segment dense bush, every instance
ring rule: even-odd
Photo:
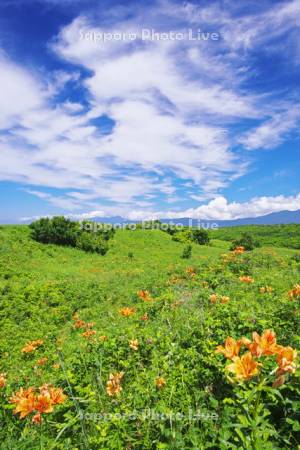
[[[30,224],[32,238],[37,241],[42,243],[49,244],[65,245],[70,246],[75,246],[77,238],[79,231],[79,227],[78,223],[72,221],[62,216],[59,216],[51,218],[42,218]]]
[[[98,253],[103,255],[107,252],[108,248],[107,242],[105,241],[104,240],[101,236],[92,234],[91,232],[84,231],[78,235],[76,242],[76,247],[82,250],[89,252],[93,252]]]
[[[234,240],[231,247],[231,250],[233,250],[237,247],[241,246],[244,247],[245,250],[250,251],[259,246],[259,242],[255,241],[251,234],[247,233],[243,233],[241,237],[237,239]]]
[[[196,243],[202,245],[206,245],[209,243],[210,239],[208,232],[208,231],[202,228],[194,228],[190,230],[190,239]]]
[[[192,252],[192,246],[190,245],[186,245],[188,246],[184,247],[181,257],[181,258],[186,259],[187,259],[191,258]]]
[[[42,218],[30,224],[31,236],[36,241],[46,244],[53,244],[74,247],[85,251],[98,253],[104,255],[108,249],[107,241],[114,235],[114,229],[104,229],[91,222],[82,222],[80,227],[78,222],[72,221],[61,216],[50,218]]]
[[[291,259],[296,262],[299,263],[300,263],[300,254],[295,254]]]
[[[200,228],[190,228],[186,227],[180,230],[165,230],[172,236],[172,240],[178,242],[183,242],[185,243],[194,242],[200,245],[206,245],[210,242],[210,237],[207,231],[207,230]]]

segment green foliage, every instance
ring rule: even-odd
[[[206,229],[200,228],[192,228],[184,227],[184,228],[177,230],[173,228],[169,228],[165,230],[163,231],[165,231],[172,236],[172,240],[176,242],[186,242],[184,243],[192,242],[196,243],[200,245],[208,245],[210,240],[209,234]]]
[[[102,236],[92,234],[91,232],[83,231],[78,236],[76,240],[76,247],[87,252],[93,252],[98,253],[103,255],[107,252],[108,248],[108,246],[106,240],[104,240]]]
[[[296,263],[300,263],[300,254],[296,254],[292,256],[292,260],[296,262]]]
[[[192,228],[190,231],[190,239],[194,242],[201,245],[208,245],[210,240],[209,234],[208,231],[202,228]]]
[[[171,234],[172,238],[172,241],[177,242],[186,243],[191,242],[190,235],[190,230],[187,228],[183,228],[182,230],[178,230]],[[170,234],[169,232],[168,234]]]
[[[104,255],[108,249],[107,241],[114,235],[115,231],[113,228],[106,229],[95,223],[87,221],[82,222],[80,227],[79,223],[69,220],[62,216],[50,218],[42,218],[30,224],[31,234],[32,239],[45,244],[53,244],[74,247],[88,252],[97,253]]]
[[[259,242],[255,241],[252,235],[248,233],[243,233],[241,237],[237,239],[234,240],[231,247],[231,250],[233,250],[237,247],[240,246],[244,247],[245,250],[250,251],[259,246]]]
[[[181,257],[181,258],[186,259],[187,259],[191,258],[192,252],[192,246],[190,245],[186,245],[188,246],[184,247]]]
[[[251,338],[253,331],[260,333],[267,328],[275,330],[280,344],[300,349],[299,299],[290,300],[288,292],[299,280],[298,263],[291,258],[297,253],[289,249],[260,247],[250,253],[234,256],[227,251],[226,243],[208,246],[194,245],[190,259],[178,258],[183,249],[182,243],[173,241],[168,234],[157,230],[117,230],[105,259],[67,246],[41,245],[30,238],[30,228],[23,226],[5,226],[0,229],[0,318],[1,324],[0,347],[0,373],[6,373],[7,385],[0,391],[1,449],[35,450],[40,448],[57,450],[141,449],[283,449],[297,448],[300,442],[299,417],[300,373],[291,374],[284,385],[277,389],[267,386],[258,389],[257,380],[241,384],[229,383],[224,372],[224,359],[215,353],[216,346],[223,343],[227,336]],[[67,401],[45,416],[42,427],[33,424],[30,415],[21,421],[14,413],[8,398],[21,387],[40,386],[46,382],[62,387],[68,397]],[[110,373],[125,372],[119,397],[110,397],[105,390]],[[74,327],[74,313],[86,322],[94,322],[95,337],[88,339],[81,334],[86,330]],[[33,339],[44,339],[44,345],[28,355],[20,352],[24,345]],[[230,297],[227,303],[211,303],[211,294]],[[126,306],[136,308],[131,317],[123,317],[119,311]],[[145,301],[136,294],[141,290],[148,291],[152,300]],[[241,283],[240,275],[250,275],[255,281],[251,284]],[[157,377],[163,377],[167,383],[160,390],[155,383]],[[139,341],[138,350],[131,349],[128,342],[135,338]],[[260,291],[261,286],[272,286],[273,290],[264,294]],[[37,364],[42,357],[48,358],[44,365]]]
[[[39,242],[46,244],[55,244],[60,245],[75,246],[76,244],[77,237],[79,233],[79,227],[78,223],[72,221],[62,216],[58,216],[51,218],[42,218],[30,224],[30,228],[32,231],[31,235],[33,239]]]

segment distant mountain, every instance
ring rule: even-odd
[[[283,211],[253,218],[244,218],[232,220],[208,220],[204,218],[200,220],[190,219],[186,217],[175,219],[164,218],[159,220],[163,223],[167,223],[180,224],[186,226],[190,225],[195,226],[201,223],[203,227],[210,228],[212,224],[216,224],[219,227],[227,227],[247,225],[263,225],[286,224],[300,224],[300,209],[296,211]],[[107,223],[117,225],[138,223],[142,221],[134,220],[129,220],[119,216],[112,217],[105,217],[90,219],[95,222],[102,223]],[[18,223],[14,220],[9,220],[0,222],[3,224],[9,224]],[[27,224],[34,220],[29,220],[23,221],[23,224]]]
[[[248,225],[264,225],[287,224],[300,224],[300,210],[295,211],[284,211],[273,213],[267,215],[251,218],[244,218],[232,220],[209,220],[201,219],[199,223],[208,224],[216,224],[220,227],[226,227]],[[185,218],[180,219],[174,219],[173,221],[169,219],[161,219],[162,222],[182,223],[183,225],[187,225],[191,223],[191,219]],[[198,221],[193,218],[192,223],[193,225],[197,225]]]
[[[185,226],[191,225],[196,226],[200,223],[208,227],[215,223],[219,227],[226,227],[248,225],[263,225],[286,224],[300,224],[300,210],[296,211],[285,211],[277,212],[266,215],[253,218],[244,218],[232,220],[209,220],[203,219],[199,220],[186,218],[171,219],[165,218],[160,220],[162,223],[167,223],[181,224]],[[94,219],[96,222],[105,223],[117,224],[132,223],[136,223],[139,221],[129,220],[125,219],[119,216],[114,217],[106,217]]]

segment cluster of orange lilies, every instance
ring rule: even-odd
[[[218,294],[211,294],[209,298],[210,298],[210,302],[214,304],[218,302],[224,304],[229,302],[230,298],[229,296],[222,296]]]
[[[233,253],[237,255],[239,254],[243,254],[245,252],[245,248],[242,246],[237,246],[233,251]]]
[[[238,340],[231,337],[227,337],[223,346],[219,345],[216,349],[216,353],[220,353],[233,362],[225,367],[228,372],[233,373],[237,381],[243,381],[248,380],[258,375],[263,364],[256,360],[262,357],[271,356],[276,356],[277,366],[275,372],[275,380],[272,386],[277,387],[284,383],[286,374],[295,372],[296,368],[296,362],[297,352],[291,347],[287,347],[277,344],[276,335],[272,330],[268,329],[263,332],[261,336],[256,332],[252,333],[252,340],[244,337]],[[243,346],[249,350],[239,357],[240,351]]]
[[[196,276],[196,269],[193,267],[189,267],[186,269],[186,273],[193,278],[194,277]]]
[[[22,353],[30,353],[35,351],[36,349],[44,344],[44,341],[40,339],[37,340],[28,342],[27,342],[23,348],[21,349]]]
[[[154,300],[148,290],[139,290],[137,293],[138,298],[144,301],[145,302],[150,302]],[[133,316],[136,312],[136,308],[134,307],[124,307],[120,309],[119,310],[119,314],[123,316],[124,317],[128,317]],[[150,318],[146,312],[144,315],[139,318],[143,321],[146,321]]]
[[[149,291],[145,290],[140,290],[137,292],[137,296],[142,300],[146,302],[152,301],[153,299],[150,294]]]
[[[267,293],[271,293],[275,290],[270,286],[264,286],[259,288],[259,292],[262,294]]]
[[[10,402],[15,405],[14,414],[20,414],[20,420],[31,414],[33,414],[32,419],[32,423],[39,424],[42,420],[42,414],[53,413],[55,405],[63,404],[67,398],[62,389],[46,384],[38,388],[38,392],[33,386],[26,389],[22,388],[11,397]]]
[[[242,276],[238,278],[240,279],[239,280],[244,283],[249,284],[254,283],[254,279],[250,276]]]
[[[95,324],[94,322],[86,322],[81,319],[80,318],[77,312],[73,316],[74,325],[72,326],[76,329],[80,329],[85,331],[82,332],[82,336],[87,339],[89,339],[95,336],[98,333],[92,328],[96,325]]]

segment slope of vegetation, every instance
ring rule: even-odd
[[[173,241],[171,235],[157,230],[117,231],[105,256],[92,254],[73,248],[41,244],[31,240],[29,227],[7,226],[0,228],[0,314],[1,324],[0,347],[0,387],[1,449],[73,449],[257,449],[296,449],[300,442],[299,415],[300,375],[294,350],[300,347],[299,331],[300,327],[299,307],[300,297],[300,264],[296,251],[286,248],[258,248],[251,252],[229,252],[230,243],[221,240],[221,234],[209,246],[192,244],[191,258],[181,258],[185,244]],[[246,374],[238,368],[251,355]],[[229,336],[237,340],[244,337],[254,342],[227,340]],[[215,349],[227,339],[226,349]],[[263,334],[267,330],[262,341],[252,332]],[[233,228],[233,240],[239,237]],[[236,358],[248,352],[248,357]]]
[[[282,225],[253,225],[229,227],[221,228],[210,233],[212,238],[228,241],[232,241],[241,237],[243,233],[248,233],[252,235],[254,239],[264,246],[287,247],[289,248],[300,249],[300,224],[287,224]]]

